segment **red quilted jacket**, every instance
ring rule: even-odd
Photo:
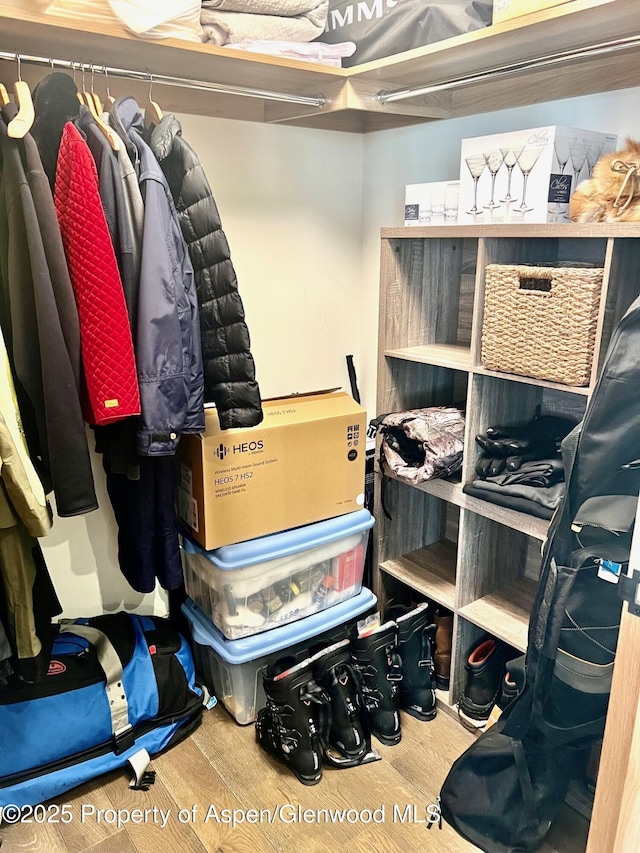
[[[54,200],[80,320],[81,347],[87,392],[83,407],[85,418],[89,424],[100,425],[140,413],[140,400],[132,338],[122,284],[99,193],[97,170],[88,146],[75,126],[68,122],[63,129],[57,164],[54,194]]]

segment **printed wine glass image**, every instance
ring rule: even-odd
[[[578,184],[581,172],[586,161],[587,155],[587,151],[586,147],[582,141],[578,142],[576,140],[571,149],[571,160],[573,168],[574,178],[573,187],[574,191]]]
[[[556,135],[554,142],[554,151],[558,166],[559,173],[563,174],[570,157],[571,149],[576,142],[575,138]]]
[[[517,162],[517,159],[522,149],[520,148],[516,150],[508,148],[501,148],[500,153],[502,154],[503,160],[508,172],[507,185],[507,191],[505,197],[500,201],[507,204],[513,203],[518,200],[511,196],[511,183],[513,170]]]
[[[523,191],[521,204],[515,210],[523,214],[534,209],[528,206],[526,200],[527,184],[529,176],[540,156],[543,149],[541,148],[525,146],[517,157],[517,162],[523,177]]]
[[[474,199],[472,208],[466,212],[474,217],[482,213],[482,210],[477,207],[477,199],[478,181],[486,166],[486,161],[484,156],[471,156],[464,158],[474,183]]]
[[[586,158],[589,171],[588,178],[592,177],[594,167],[600,158],[604,147],[604,141],[594,141],[587,145],[586,152]]]
[[[495,184],[496,176],[504,160],[504,155],[501,149],[482,152],[488,169],[491,175],[491,197],[489,203],[484,205],[484,209],[493,209],[501,205],[494,200],[495,190]]]

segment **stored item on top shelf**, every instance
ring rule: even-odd
[[[458,216],[459,188],[460,183],[458,180],[450,181],[406,185],[405,192],[404,225],[408,227],[414,226],[456,224]]]
[[[201,435],[184,435],[179,445],[180,477],[177,493],[177,514],[188,528],[190,537],[208,550],[231,545],[358,511],[363,507],[366,445],[366,412],[348,394],[341,392],[319,392],[263,401],[264,421],[255,427],[221,430],[216,408],[205,411],[205,432]]]
[[[422,0],[405,0],[401,3],[395,2],[361,2],[355,3],[351,0],[328,0],[329,11],[326,26],[316,40],[331,43],[353,42],[356,46],[355,54],[342,62],[344,66],[352,66],[379,59],[453,37],[490,25],[492,9],[492,0],[476,0],[472,3],[426,3]]]
[[[619,151],[601,156],[593,169],[592,177],[581,184],[571,196],[569,214],[572,220],[578,222],[640,222],[640,141],[627,139],[625,148]]]
[[[370,612],[377,604],[376,596],[369,589],[363,588],[358,594],[330,608],[313,613],[300,622],[283,625],[271,631],[235,641],[226,639],[194,603],[188,598],[181,609],[190,627],[197,677],[241,725],[250,724],[255,720],[258,710],[266,705],[262,677],[269,664],[286,654],[301,660],[308,657],[310,648],[321,643],[330,644],[346,638],[359,617]]]
[[[200,22],[201,4],[192,0],[164,0],[148,3],[131,0],[26,0],[26,5],[34,7],[50,16],[54,16],[75,21],[84,21],[88,26],[100,27],[103,32],[122,26],[139,38],[153,40],[172,38],[198,42],[204,41],[203,32]]]
[[[587,386],[591,378],[604,269],[566,262],[560,266],[508,264],[487,264],[481,350],[481,361],[486,368],[574,386]]]
[[[286,623],[295,621],[354,596],[361,590],[364,564],[365,544],[374,521],[369,512],[363,509],[357,512],[243,543],[207,552],[185,535],[183,539],[182,558],[186,592],[228,639],[236,639],[276,628]]]
[[[493,5],[493,24],[497,24],[514,18],[555,7],[563,4],[569,2],[569,0],[494,0]]]
[[[525,130],[463,139],[461,146],[459,214],[457,224],[535,223],[568,222],[570,195],[581,182],[589,177],[600,155],[616,150],[617,135],[552,125]]]

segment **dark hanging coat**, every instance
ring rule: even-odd
[[[0,194],[0,280],[2,295],[2,322],[30,453],[47,491],[54,490],[58,515],[70,516],[97,509],[97,503],[77,385],[78,380],[77,317],[50,190],[34,143],[28,134],[23,141],[8,138],[6,124],[17,112],[14,104],[3,108],[0,124],[0,140],[2,176]]]
[[[250,349],[250,339],[234,268],[216,204],[207,178],[195,152],[182,137],[181,125],[173,115],[166,115],[151,134],[150,145],[166,176],[176,207],[182,232],[188,247],[194,269],[199,309],[205,385],[205,401],[216,403],[221,428],[251,427],[261,422],[263,417],[259,387],[255,379],[255,365]]]

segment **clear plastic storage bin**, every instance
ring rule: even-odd
[[[376,597],[368,588],[362,588],[359,594],[325,611],[319,612],[293,624],[288,624],[265,633],[237,640],[227,640],[194,603],[188,599],[181,608],[190,626],[196,671],[199,678],[242,726],[255,721],[258,710],[266,704],[262,680],[268,665],[286,653],[299,661],[307,657],[310,646],[320,643],[330,644],[348,636],[350,628],[361,615],[367,614],[378,605]]]
[[[185,535],[183,541],[182,556],[184,577],[187,594],[228,639],[238,639],[279,627],[323,610],[357,595],[361,588],[368,532],[375,522],[369,512],[365,509],[302,527],[207,552]]]

